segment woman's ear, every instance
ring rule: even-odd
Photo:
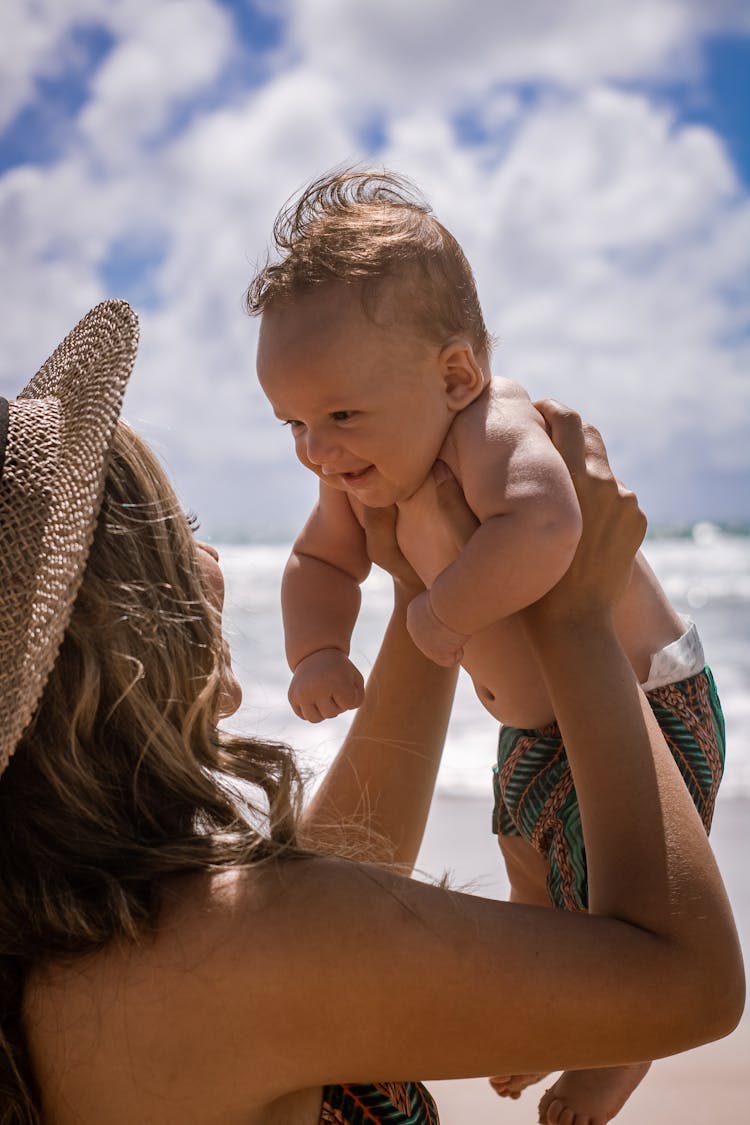
[[[439,358],[447,405],[451,411],[460,412],[479,396],[489,381],[489,373],[484,371],[477,360],[470,342],[464,339],[456,339],[445,345],[440,353]]]

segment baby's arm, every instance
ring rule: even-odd
[[[360,584],[369,573],[370,565],[366,550],[364,533],[353,513],[346,495],[321,483],[318,502],[295,543],[284,573],[282,584],[282,609],[287,659],[293,675],[289,691],[290,704],[298,716],[313,723],[361,705],[364,687],[362,676],[348,658],[350,639],[360,604]]]
[[[415,643],[438,663],[449,665],[461,659],[464,642],[472,635],[533,603],[557,583],[571,563],[581,532],[580,512],[570,475],[542,425],[536,421],[530,403],[509,403],[510,420],[479,430],[470,419],[461,418],[454,426],[455,466],[468,502],[481,523],[457,558],[439,574],[429,591],[415,599],[409,610],[409,628]]]

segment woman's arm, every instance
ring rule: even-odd
[[[433,793],[455,689],[456,671],[439,668],[418,651],[406,632],[406,607],[423,586],[400,554],[395,541],[395,509],[365,509],[368,555],[394,575],[394,609],[379,653],[367,683],[365,696],[336,758],[326,774],[307,811],[303,826],[303,841],[313,846],[366,859],[395,863],[411,871],[418,854]],[[454,480],[441,477],[437,487],[446,486],[446,511],[457,509],[453,522],[460,531],[460,520],[467,518],[455,502]]]
[[[580,805],[587,851],[590,911],[632,922],[643,929],[668,935],[673,925],[684,940],[692,927],[699,942],[701,927],[722,918],[728,963],[736,966],[737,945],[728,904],[695,809],[662,734],[615,634],[613,611],[625,591],[630,572],[618,564],[624,553],[633,558],[645,530],[645,520],[633,495],[613,478],[600,435],[569,411],[552,404],[543,405],[553,438],[563,455],[578,491],[587,542],[557,587],[523,614],[526,632],[543,673],[568,752]],[[674,896],[688,866],[693,890],[676,913]],[[620,518],[615,526],[607,513],[619,508]]]
[[[527,628],[563,729],[580,798],[589,865],[590,916],[491,902],[400,881],[390,874],[323,861],[299,876],[310,909],[317,903],[325,923],[307,931],[304,963],[316,982],[296,1011],[300,1018],[336,994],[346,1005],[346,1030],[339,1035],[336,1016],[326,1020],[321,1053],[295,1039],[317,1081],[485,1074],[501,1063],[510,1072],[615,1064],[662,1056],[729,1033],[741,1014],[744,986],[740,949],[725,891],[699,818],[617,640],[612,621],[613,607],[625,588],[645,524],[634,497],[617,488],[599,437],[568,412],[546,407],[547,422],[571,472],[583,511],[584,533],[572,567],[558,587],[526,614]],[[334,962],[327,963],[326,948],[339,941]]]
[[[178,906],[171,931],[179,936],[180,960],[171,982],[164,971],[158,995],[144,989],[142,1027],[153,1028],[154,1050],[167,1051],[185,1097],[192,1087],[229,1091],[238,1106],[264,1106],[286,1093],[332,1082],[362,1082],[486,1075],[500,1067],[508,1073],[621,1064],[673,1053],[728,1033],[740,1017],[744,994],[741,954],[726,896],[701,823],[615,637],[611,609],[625,586],[644,524],[633,498],[619,495],[600,443],[574,416],[547,408],[548,423],[574,477],[584,519],[583,536],[572,567],[556,591],[527,613],[527,629],[558,714],[578,788],[589,867],[590,915],[480,899],[419,883],[383,869],[318,857],[224,876],[196,921],[195,900],[185,901],[186,926]],[[160,1031],[162,996],[169,996],[170,1037]]]

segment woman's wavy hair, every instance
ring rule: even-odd
[[[246,291],[245,306],[250,315],[259,315],[272,307],[286,307],[302,296],[332,282],[358,287],[364,312],[374,320],[382,315],[385,296],[389,313],[408,320],[424,338],[440,346],[457,335],[467,334],[478,357],[491,355],[492,341],[483,317],[472,270],[457,240],[433,215],[428,204],[409,180],[392,172],[344,168],[323,175],[286,203],[275,220],[273,231],[273,259],[269,254]]]
[[[191,531],[163,470],[149,448],[124,422],[119,423],[111,453],[101,513],[80,592],[59,654],[37,712],[0,781],[0,1125],[37,1125],[42,1120],[24,1036],[22,1014],[24,981],[30,969],[44,960],[98,951],[116,936],[135,939],[156,927],[163,883],[176,874],[252,864],[295,853],[302,784],[290,749],[282,745],[228,734],[217,729],[224,663],[219,616],[204,589]]]

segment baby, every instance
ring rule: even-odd
[[[508,869],[512,900],[580,910],[587,906],[585,861],[576,796],[547,691],[525,639],[518,613],[549,591],[569,567],[580,533],[580,515],[571,479],[527,393],[517,383],[490,375],[491,346],[469,264],[457,243],[405,180],[391,174],[348,171],[317,180],[277,219],[274,231],[279,260],[265,264],[247,292],[247,308],[261,317],[257,374],[276,415],[291,431],[298,459],[320,479],[318,501],[296,541],[283,578],[282,599],[287,656],[293,675],[288,698],[297,715],[314,723],[360,705],[363,679],[348,657],[350,640],[360,605],[360,585],[371,569],[362,525],[364,508],[396,505],[398,546],[426,587],[408,609],[408,627],[415,644],[439,665],[463,664],[482,704],[502,724],[495,787],[494,824]],[[697,634],[676,613],[641,555],[616,618],[619,637],[675,755],[708,830],[723,763],[723,720]],[[542,1099],[540,1120],[610,1120],[649,1068],[644,1065],[564,1073]],[[479,522],[467,544],[459,549],[439,516],[435,479],[448,465]],[[542,1074],[492,1079],[497,1092],[513,1097]]]

